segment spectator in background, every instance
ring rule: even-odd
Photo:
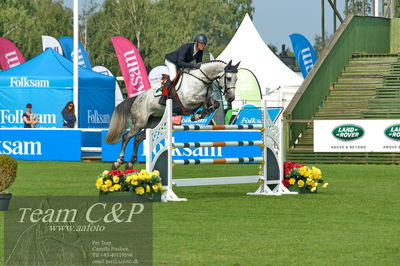
[[[62,113],[63,118],[64,122],[63,124],[63,128],[74,128],[74,125],[76,121],[76,118],[74,109],[74,105],[72,101],[69,101],[63,109],[61,113]]]
[[[24,128],[35,128],[37,123],[39,123],[38,119],[37,121],[37,116],[33,113],[31,112],[32,108],[32,104],[28,103],[26,106],[26,111],[23,115],[22,117],[24,122]]]

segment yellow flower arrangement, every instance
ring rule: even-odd
[[[111,187],[112,185],[112,181],[110,180],[106,180],[104,183],[107,187]]]
[[[96,182],[96,188],[99,189],[103,186],[103,178],[101,177],[102,178],[98,178]]]
[[[136,194],[140,195],[144,194],[145,191],[143,187],[139,187],[135,188],[135,190]]]
[[[328,184],[322,178],[322,174],[321,170],[314,166],[310,167],[289,162],[285,162],[284,167],[286,176],[282,182],[286,187],[292,187],[297,188],[301,191],[317,192],[319,185],[323,188],[327,188]]]
[[[132,191],[138,195],[150,195],[154,193],[162,191],[162,185],[160,176],[160,172],[156,170],[152,172],[148,172],[145,170],[137,171],[139,170],[128,169],[123,172],[119,170],[115,170],[109,171],[106,170],[101,173],[97,179],[95,184],[97,189],[102,193],[107,193],[121,191]]]

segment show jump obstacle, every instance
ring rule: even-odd
[[[186,198],[180,198],[173,192],[173,185],[183,186],[217,185],[232,184],[255,183],[261,179],[261,184],[255,192],[247,193],[247,195],[269,195],[298,194],[295,192],[291,192],[282,184],[283,174],[283,167],[282,135],[281,124],[277,127],[271,120],[267,111],[267,102],[263,99],[261,108],[262,114],[262,124],[248,125],[208,125],[202,126],[198,125],[178,126],[173,126],[172,121],[172,100],[167,100],[165,112],[160,122],[155,128],[146,130],[146,140],[145,144],[146,158],[146,171],[158,170],[162,179],[164,191],[162,197],[162,201],[186,201]],[[227,177],[205,178],[173,179],[172,168],[175,165],[192,164],[233,164],[248,163],[250,162],[260,163],[261,167],[261,175],[257,176],[247,176]],[[206,159],[172,160],[172,152],[174,148],[209,147],[223,147],[225,146],[260,146],[262,153],[262,157],[253,157]],[[173,131],[192,131],[195,130],[242,130],[261,131],[261,140],[251,141],[204,142],[173,143],[172,135]],[[161,143],[164,139],[165,143]]]

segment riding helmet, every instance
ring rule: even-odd
[[[202,34],[198,34],[194,37],[194,41],[197,42],[202,43],[206,45],[207,45],[207,36],[205,34],[201,33]]]

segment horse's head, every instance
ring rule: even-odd
[[[228,102],[232,102],[235,98],[235,86],[237,79],[238,65],[239,67],[240,62],[235,65],[232,65],[232,61],[231,61],[225,66],[224,70],[224,74],[221,77],[219,81],[219,85],[223,88],[223,93],[225,97]]]

